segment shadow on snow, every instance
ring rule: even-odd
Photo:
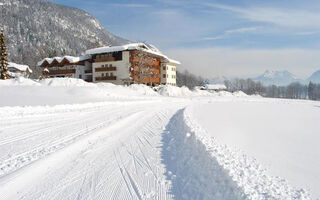
[[[242,192],[224,169],[220,166],[215,158],[211,156],[202,143],[196,139],[194,132],[186,124],[184,120],[184,109],[181,109],[171,118],[163,134],[162,139],[163,144],[162,149],[162,161],[166,168],[165,175],[168,181],[171,181],[172,185],[170,192],[174,197],[174,199],[191,199],[195,200],[200,199],[221,200],[219,199],[229,200],[245,199]]]

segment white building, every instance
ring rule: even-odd
[[[32,71],[28,65],[17,64],[12,62],[8,62],[8,66],[7,66],[9,73],[10,76],[13,77],[24,77],[28,78],[32,72]]]

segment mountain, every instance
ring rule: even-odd
[[[79,55],[87,49],[107,45],[119,45],[129,43],[129,41],[116,36],[105,29],[93,16],[82,10],[65,6],[58,5],[50,2],[39,0],[0,0],[0,15],[1,21],[0,28],[3,28],[6,37],[9,60],[16,63],[27,64],[36,72],[35,77],[39,74],[39,69],[35,68],[36,63],[44,57],[49,57],[65,55]]]
[[[208,83],[215,84],[220,84],[225,82],[223,81],[230,80],[225,76],[217,76],[215,77],[214,77],[208,80],[210,82]]]
[[[307,79],[308,84],[310,81],[312,82],[315,83],[320,83],[320,70],[319,70],[315,72]]]
[[[266,85],[272,85],[272,84],[280,86],[284,86],[288,85],[293,82],[304,82],[303,80],[298,78],[291,73],[286,70],[282,71],[272,71],[266,70],[263,74],[255,78],[252,79],[255,81],[259,81]]]

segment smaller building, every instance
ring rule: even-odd
[[[32,72],[32,71],[28,65],[24,65],[11,62],[8,62],[8,67],[7,65],[8,71],[10,76],[15,78],[18,77],[23,77],[28,78]]]
[[[44,69],[43,74],[44,76],[53,78],[60,77],[78,78],[90,82],[92,82],[92,73],[91,60],[91,56],[87,55],[83,56],[77,57],[70,56],[56,57],[50,58],[46,58],[38,62],[38,66]]]
[[[223,84],[205,84],[205,85],[201,87],[201,90],[213,91],[217,92],[218,91],[226,90],[227,89],[225,85]]]

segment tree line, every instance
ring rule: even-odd
[[[320,84],[313,83],[311,82],[307,85],[302,84],[298,82],[294,82],[286,86],[269,85],[267,86],[260,82],[254,81],[251,79],[235,79],[231,81],[227,80],[223,82],[227,88],[227,91],[232,92],[238,91],[242,91],[248,95],[252,95],[256,94],[264,97],[277,98],[300,99],[320,100]],[[186,86],[192,90],[195,86],[201,86],[205,84],[209,83],[209,81],[201,76],[197,76],[191,73],[187,71],[181,72],[177,71],[177,86],[181,87],[182,86]]]
[[[251,79],[236,79],[232,81],[227,80],[223,82],[226,86],[228,91],[232,92],[241,90],[242,91],[249,95],[255,94],[260,95],[264,97],[279,98],[300,99],[320,100],[320,84],[310,82],[308,85],[304,85],[298,82],[294,82],[286,86],[282,86],[270,85],[266,86],[259,82],[254,81]]]

